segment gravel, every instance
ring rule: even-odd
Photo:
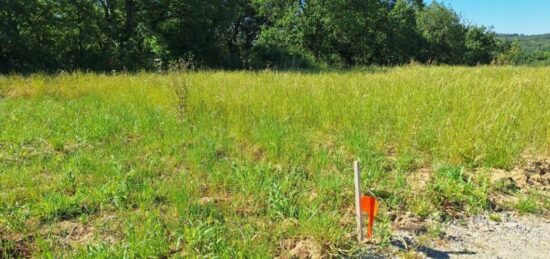
[[[534,216],[517,216],[511,213],[501,213],[491,217],[499,222],[490,219],[488,215],[474,217],[464,220],[455,220],[442,225],[442,239],[418,246],[417,235],[409,232],[399,232],[394,238],[392,244],[399,250],[409,250],[412,246],[421,257],[432,258],[511,258],[515,259],[522,258],[550,258],[550,220]]]

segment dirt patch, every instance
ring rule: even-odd
[[[540,158],[528,161],[525,165],[519,166],[510,171],[507,171],[498,169],[492,170],[490,179],[492,184],[510,189],[517,189],[526,190],[530,188],[534,188],[538,190],[546,191],[550,191],[550,158]]]
[[[533,217],[518,217],[510,213],[498,214],[499,222],[494,221],[487,216],[480,216],[469,219],[465,224],[457,221],[452,222],[445,226],[445,242],[436,245],[435,249],[442,251],[453,252],[454,258],[550,258],[550,222],[541,218]]]
[[[26,236],[18,234],[9,234],[5,233],[0,230],[0,258],[30,258],[32,254],[33,248],[33,244],[34,240],[33,236]]]
[[[79,221],[74,219],[61,221],[45,226],[39,232],[41,236],[46,236],[52,239],[58,247],[65,249],[73,249],[93,244],[105,242],[111,244],[115,244],[120,240],[121,226],[120,220],[114,215],[105,214],[85,222]]]
[[[198,200],[198,204],[201,205],[205,205],[213,203],[214,204],[221,204],[229,202],[234,199],[228,194],[222,194],[220,195],[210,195],[202,197]]]
[[[255,161],[262,161],[265,156],[265,150],[263,148],[259,147],[255,147],[252,154],[254,162]]]
[[[308,258],[316,259],[323,258],[327,257],[323,255],[323,247],[312,238],[308,237],[309,238],[304,238],[296,240],[286,240],[282,242],[282,255],[278,258],[282,259],[291,258],[301,258],[299,259]]]
[[[546,191],[550,191],[550,158],[541,158],[537,160],[532,161],[525,166],[522,171],[524,176],[523,178],[528,185],[537,187]]]
[[[408,185],[412,187],[415,191],[420,191],[425,190],[426,187],[431,180],[432,178],[433,173],[433,169],[431,168],[426,167],[424,168],[420,168],[415,171],[412,172],[407,174],[406,179]]]
[[[400,231],[405,231],[418,234],[426,231],[426,221],[414,216],[412,213],[408,212],[406,214],[402,215],[397,215],[393,222],[393,229]]]
[[[96,231],[94,227],[77,221],[66,220],[50,225],[47,229],[43,229],[44,235],[49,235],[55,237],[56,241],[60,246],[65,247],[73,248],[82,246],[90,243],[94,239]]]

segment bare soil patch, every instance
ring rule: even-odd
[[[433,169],[429,167],[423,167],[425,168],[420,168],[415,171],[411,173],[407,174],[406,179],[408,184],[413,187],[413,189],[417,191],[421,191],[425,189],[430,181],[431,181],[433,173]]]
[[[94,239],[94,233],[96,233],[96,229],[92,226],[76,221],[68,220],[58,222],[50,226],[46,231],[51,235],[56,238],[58,243],[63,247],[77,247],[88,244]]]
[[[28,258],[32,255],[32,251],[35,249],[33,244],[34,240],[34,236],[27,236],[19,234],[11,234],[3,232],[0,228],[0,258]]]
[[[317,242],[311,238],[308,237],[300,239],[291,239],[283,241],[281,245],[281,250],[282,250],[281,254],[280,259],[293,258],[301,258],[299,259],[308,258],[315,259],[326,258],[323,252],[323,247]]]
[[[544,191],[550,191],[550,158],[547,157],[543,158],[539,158],[528,161],[525,165],[518,166],[511,171],[499,170],[493,170],[491,173],[491,183],[504,185],[510,188],[518,188],[522,190],[525,190],[529,188],[533,188]]]

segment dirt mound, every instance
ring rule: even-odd
[[[321,245],[311,238],[306,238],[299,240],[285,240],[282,245],[283,254],[279,258],[312,258],[312,259],[325,258],[323,255],[323,250]]]
[[[505,186],[508,188],[518,188],[524,190],[530,188],[534,188],[545,191],[550,191],[550,158],[538,158],[528,162],[524,165],[516,167],[512,171],[498,170],[493,170],[491,173],[491,182],[498,185]]]
[[[540,187],[545,190],[550,190],[550,158],[543,158],[531,162],[526,165],[523,169],[523,174],[525,178],[526,183],[532,186]]]

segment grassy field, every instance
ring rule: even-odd
[[[526,154],[544,156],[550,151],[550,68],[479,68],[410,66],[370,72],[291,73],[287,72],[200,72],[125,75],[69,74],[53,76],[0,76],[0,256],[75,257],[160,257],[164,256],[259,257],[286,256],[297,242],[307,240],[318,253],[329,255],[352,255],[361,248],[354,239],[352,160],[360,159],[363,169],[363,187],[382,199],[381,213],[376,226],[374,243],[382,247],[389,242],[394,215],[410,212],[417,217],[441,220],[461,214],[465,216],[492,209],[489,197],[500,190],[488,183],[490,168],[510,169],[522,163]],[[529,195],[516,191],[519,202],[508,207],[523,212],[541,213],[550,207],[544,193]]]

